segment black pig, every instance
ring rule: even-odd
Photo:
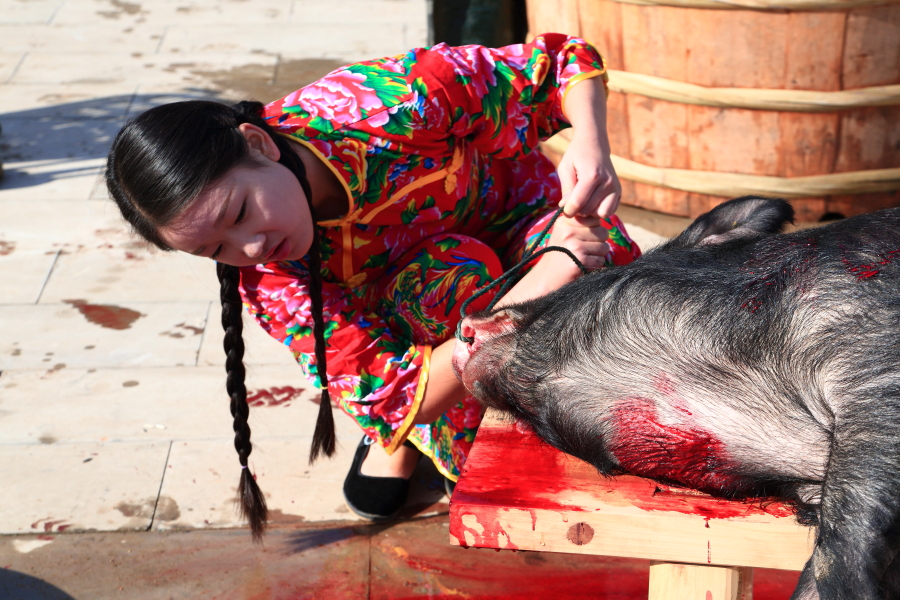
[[[815,229],[778,234],[794,213],[786,201],[747,197],[729,201],[697,219],[683,234],[629,265],[591,273],[542,298],[465,318],[461,332],[471,343],[457,343],[453,364],[464,385],[485,404],[516,414],[553,446],[594,465],[605,475],[627,473],[694,488],[722,498],[778,497],[794,503],[802,522],[818,524],[816,544],[793,598],[838,600],[900,597],[900,560],[896,560],[900,531],[900,208],[859,216]]]

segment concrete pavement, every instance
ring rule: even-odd
[[[0,564],[24,574],[42,552],[52,564],[87,539],[62,534],[123,536],[123,545],[135,539],[122,532],[193,530],[241,527],[232,502],[240,469],[232,445],[218,317],[217,286],[213,262],[185,255],[154,252],[132,237],[102,185],[102,169],[109,144],[125,119],[159,103],[188,98],[272,100],[348,62],[397,53],[427,42],[426,0],[0,0],[0,158],[6,171],[0,186],[0,466],[2,477]],[[249,321],[246,327],[248,387],[257,400],[251,414],[254,448],[250,462],[280,527],[356,527],[339,490],[360,434],[351,420],[338,417],[339,452],[335,458],[308,467],[307,455],[317,407],[290,354]],[[446,513],[447,506],[436,470],[421,463],[404,516],[411,518]],[[80,598],[105,598],[116,594],[85,581],[74,586]],[[631,227],[642,246],[662,238],[640,228]],[[170,597],[221,597],[184,591]],[[157,598],[146,589],[133,597]]]

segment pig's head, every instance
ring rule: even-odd
[[[545,297],[496,310],[477,313],[463,319],[460,332],[465,341],[457,340],[453,358],[453,367],[458,377],[470,393],[485,405],[527,417],[543,411],[540,406],[551,393],[566,365],[571,361],[590,360],[588,337],[601,330],[605,321],[617,321],[627,318],[616,306],[624,289],[647,284],[648,261],[659,263],[654,271],[664,279],[667,261],[654,261],[650,256],[677,253],[695,248],[705,248],[704,252],[728,251],[723,247],[743,243],[779,231],[793,218],[793,209],[785,201],[754,197],[744,197],[726,202],[700,217],[679,236],[649,253],[646,258],[625,266],[601,270],[568,285]],[[642,306],[641,302],[628,302],[627,305]]]
[[[460,328],[460,333],[465,340],[457,340],[452,361],[454,370],[457,376],[467,389],[484,404],[508,411],[514,409],[509,401],[513,392],[509,387],[509,379],[503,375],[507,370],[507,362],[515,353],[517,343],[516,330],[522,315],[517,309],[511,308],[476,313],[464,318]]]

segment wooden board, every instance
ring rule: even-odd
[[[688,563],[801,570],[813,550],[814,530],[798,524],[788,507],[778,502],[734,502],[718,500],[699,492],[659,484],[637,477],[602,478],[591,465],[561,452],[542,442],[530,429],[489,410],[482,424],[450,504],[450,542],[455,545],[504,549],[582,553]]]

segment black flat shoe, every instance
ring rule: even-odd
[[[364,436],[357,448],[352,465],[344,483],[343,492],[345,500],[349,508],[359,516],[377,522],[389,521],[398,515],[407,498],[410,484],[408,479],[392,477],[375,477],[363,475],[360,470],[362,464],[368,454],[369,448],[373,442],[368,436]]]

